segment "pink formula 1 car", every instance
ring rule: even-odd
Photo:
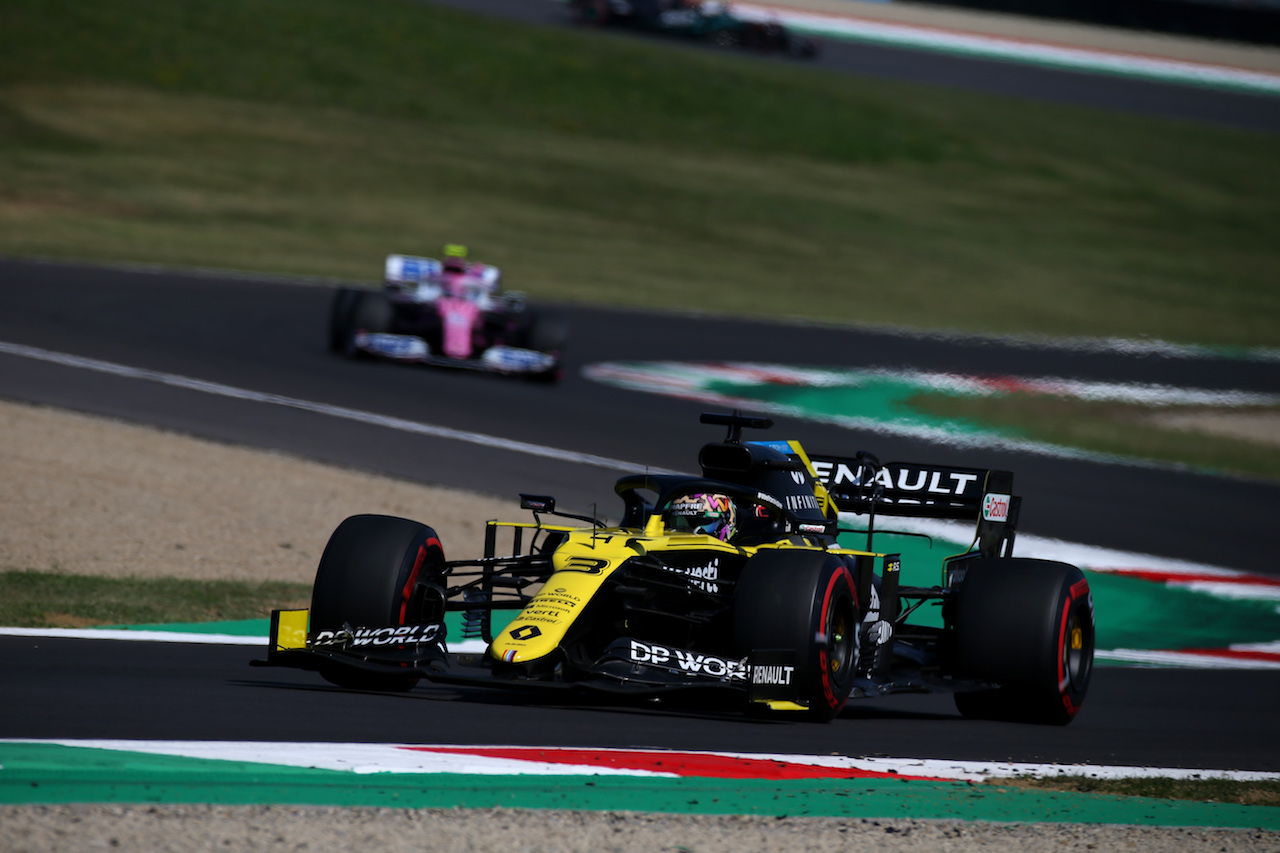
[[[560,317],[531,309],[523,293],[502,291],[500,270],[493,266],[467,260],[464,247],[447,246],[444,260],[390,254],[387,259],[383,290],[379,291],[351,288],[338,289],[331,307],[329,348],[349,357],[374,357],[397,361],[471,369],[557,381],[562,373],[562,356],[568,327]]]

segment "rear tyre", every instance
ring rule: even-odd
[[[833,555],[814,552],[762,551],[748,561],[739,579],[735,596],[733,637],[737,653],[745,655],[754,649],[792,649],[796,653],[796,687],[810,718],[821,721],[833,720],[842,709],[852,688],[858,661],[857,601],[853,576],[845,562]]]
[[[1064,563],[1034,559],[1002,558],[975,561],[967,570],[955,602],[956,674],[1002,685],[997,689],[955,694],[955,704],[962,715],[972,718],[1063,725],[1075,718],[1086,696],[1092,669],[1095,635],[1092,599],[1087,580],[1078,568]]]
[[[383,627],[418,623],[435,614],[422,613],[422,599],[413,597],[417,581],[443,575],[444,554],[439,538],[431,527],[410,520],[380,515],[357,515],[344,520],[332,534],[319,563],[312,593],[310,616],[310,633],[326,630],[341,630],[346,624],[355,627]],[[335,664],[321,670],[321,675],[330,682],[347,688],[400,691],[411,689],[420,678],[372,673]]]

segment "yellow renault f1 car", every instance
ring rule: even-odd
[[[1009,472],[877,461],[867,453],[849,457],[809,455],[796,441],[743,441],[742,430],[772,427],[769,419],[705,413],[701,422],[728,427],[726,440],[705,445],[699,453],[700,476],[636,474],[616,481],[624,512],[618,525],[557,511],[552,496],[521,495],[532,522],[488,522],[483,558],[449,562],[437,534],[422,522],[365,514],[346,519],[331,536],[317,569],[310,610],[275,611],[265,665],[303,668],[350,689],[409,690],[421,679],[439,683],[602,692],[649,699],[678,691],[720,691],[740,700],[745,710],[799,713],[821,721],[836,717],[849,699],[905,692],[953,692],[962,715],[1065,725],[1077,714],[1087,691],[1093,658],[1094,620],[1088,583],[1078,568],[1063,563],[1011,557],[1019,505]],[[969,551],[946,559],[938,587],[899,584],[900,556],[872,551],[876,519],[885,515],[976,520],[976,537]],[[867,551],[839,546],[839,535],[866,535]],[[841,527],[841,512],[862,520],[857,530]],[[930,604],[933,622],[912,618]],[[545,524],[544,515],[577,523]]]

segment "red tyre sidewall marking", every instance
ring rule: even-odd
[[[829,605],[838,580],[843,577],[847,581],[856,612],[857,604],[852,577],[847,567],[842,565],[829,579],[824,595],[821,620],[819,627],[819,636],[829,637],[829,626],[827,622],[830,615]],[[847,698],[837,701],[832,688],[827,650],[824,646],[819,653],[819,663],[822,673],[822,686],[825,699],[829,707],[837,711],[842,708]],[[857,629],[856,620],[852,630]]]
[[[1069,715],[1074,716],[1079,710],[1070,697],[1069,690],[1070,679],[1067,675],[1065,659],[1066,655],[1067,631],[1070,619],[1070,614],[1075,602],[1079,599],[1088,595],[1089,591],[1087,580],[1081,579],[1070,587],[1068,597],[1064,604],[1061,620],[1057,646],[1058,688],[1063,704]]]
[[[412,592],[429,552],[433,547],[438,550],[443,558],[443,549],[440,540],[434,536],[429,538],[419,546],[414,564],[402,589],[400,597],[401,601],[398,616],[398,625],[404,625],[407,614],[407,608]]]

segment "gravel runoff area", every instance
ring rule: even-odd
[[[484,522],[489,519],[523,517],[515,498],[505,501],[451,489],[433,488],[287,456],[206,441],[134,425],[45,408],[0,402],[0,483],[0,567],[95,575],[311,582],[329,533],[345,518],[358,512],[397,515],[427,522],[436,528],[450,558],[476,557],[482,552]]]
[[[0,400],[0,567],[89,574],[310,581],[329,532],[348,514],[381,511],[431,522],[454,557],[479,554],[484,519],[518,514],[515,502],[409,483],[274,453],[235,447],[101,418]],[[908,820],[664,815],[552,811],[331,808],[326,807],[74,804],[0,807],[0,848],[7,851],[144,850],[273,850],[482,851],[568,853],[572,851],[685,851],[691,853],[770,851],[1010,851],[1102,851],[1272,853],[1280,848],[1280,833],[1232,830]]]
[[[659,853],[664,850],[685,853],[852,853],[863,851],[914,853],[1038,853],[1080,851],[1143,853],[1275,853],[1278,834],[1265,831],[1050,824],[1005,824],[910,820],[668,815],[555,811],[403,809],[253,806],[237,807],[190,805],[160,806],[62,805],[43,807],[0,807],[0,829],[5,833],[4,849],[17,853],[109,849],[183,853],[202,851],[429,851],[433,853]]]

